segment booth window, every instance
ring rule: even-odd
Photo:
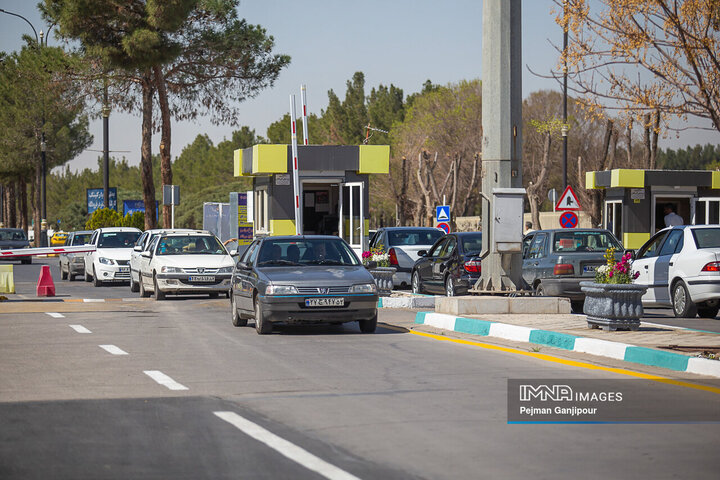
[[[720,224],[720,198],[699,198],[696,202],[695,220],[693,223],[698,225],[705,224]]]
[[[268,192],[267,188],[258,188],[255,192],[255,227],[257,232],[269,232],[268,211]]]
[[[611,231],[616,238],[622,239],[622,201],[607,201],[605,204],[605,223],[604,228]]]

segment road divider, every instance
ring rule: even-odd
[[[576,336],[563,333],[479,319],[458,317],[452,315],[432,312],[417,312],[415,323],[455,332],[496,338],[545,346],[621,360],[632,363],[709,376],[720,378],[720,361],[695,357],[644,347],[640,347],[623,343]]]

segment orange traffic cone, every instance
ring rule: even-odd
[[[49,265],[43,265],[41,269],[36,291],[37,291],[37,296],[55,296],[55,286],[52,277]]]

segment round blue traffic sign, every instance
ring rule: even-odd
[[[576,213],[571,211],[565,211],[560,217],[559,221],[562,228],[573,228],[577,227],[578,223],[578,218]]]

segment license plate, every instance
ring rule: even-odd
[[[597,270],[598,266],[594,265],[587,265],[583,267],[583,272],[585,273],[589,273],[594,272]]]
[[[119,272],[121,273],[125,273],[129,272],[129,267],[119,267]]]
[[[195,282],[213,282],[215,281],[215,277],[213,276],[190,276],[188,281]]]
[[[315,307],[338,306],[344,306],[344,298],[340,297],[338,298],[314,298],[306,299],[305,302],[306,307]]]

